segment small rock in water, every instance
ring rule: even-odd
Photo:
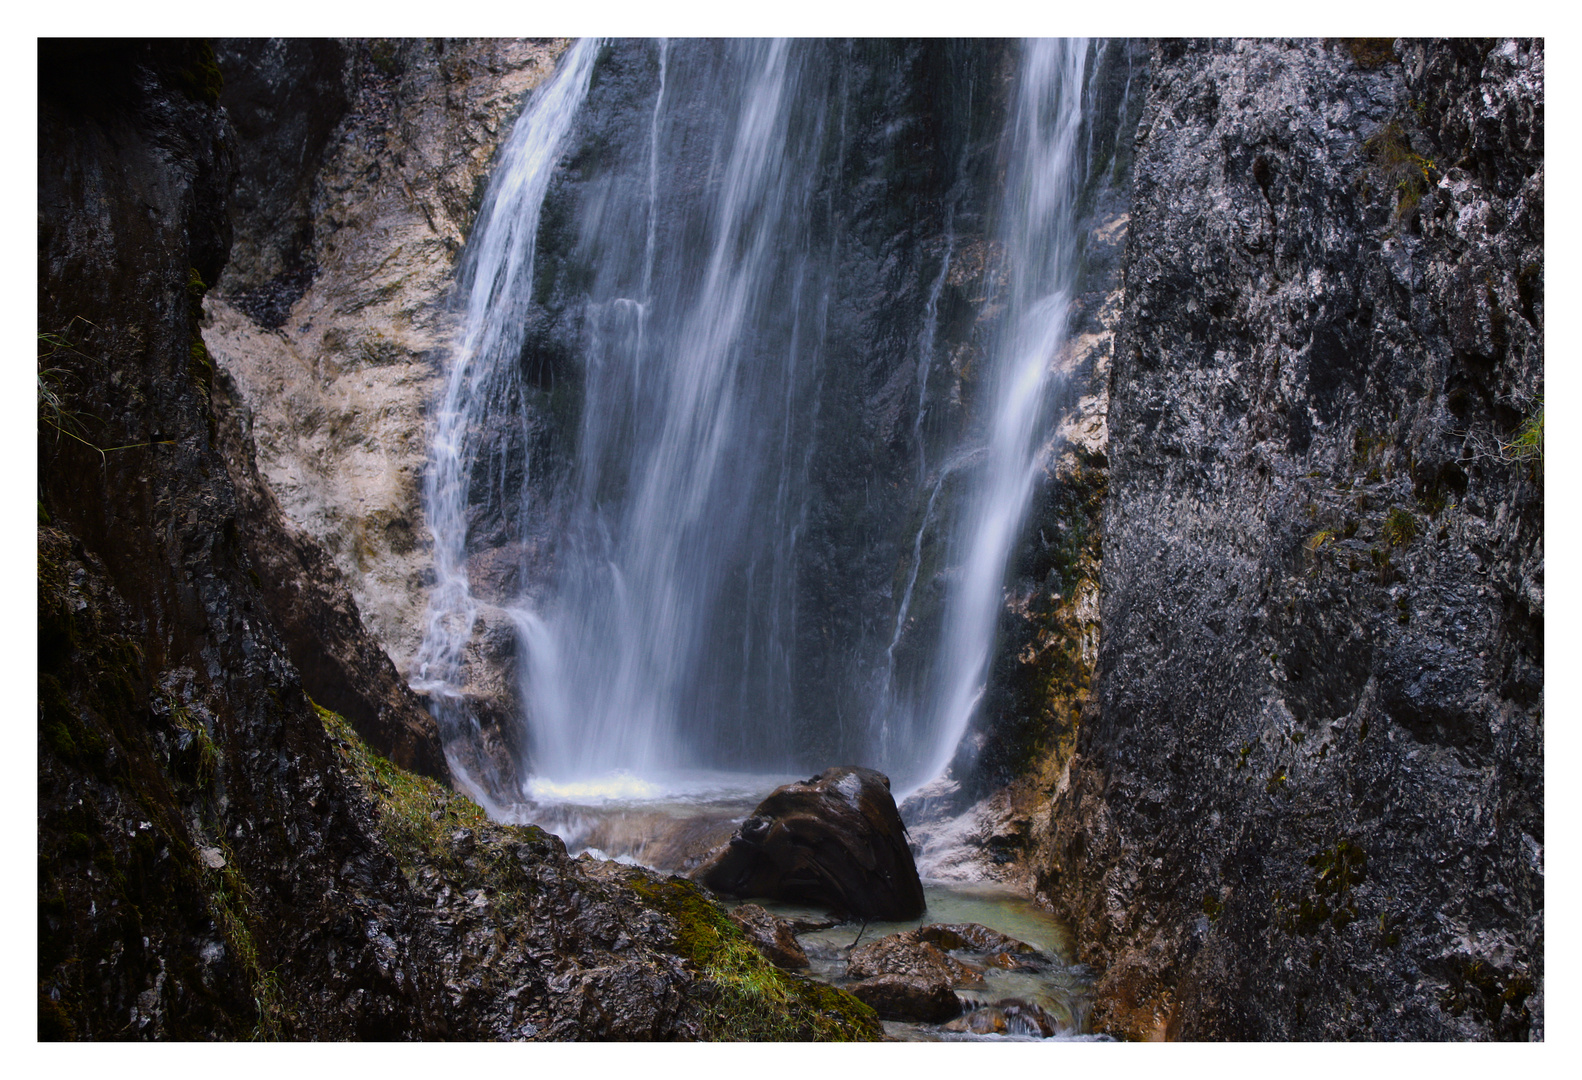
[[[928,1023],[937,1023],[949,1020],[961,1013],[961,1003],[947,982],[896,974],[883,974],[845,986],[846,990],[874,1009],[881,1019]]]
[[[786,919],[795,933],[799,934],[829,929],[839,925],[839,920],[834,918],[816,919],[804,917],[791,917]]]
[[[977,923],[958,923],[954,924],[932,924],[921,927],[915,932],[919,940],[930,942],[946,950],[962,949],[988,953],[1000,952],[1030,954],[1038,951],[1032,946]]]
[[[982,1007],[974,1010],[944,1025],[946,1031],[979,1034],[1004,1034],[1009,1030],[1005,1013],[997,1007]]]
[[[810,966],[808,957],[797,940],[792,923],[771,913],[759,905],[745,903],[730,913],[731,920],[739,926],[747,938],[775,965],[788,969],[804,969]]]
[[[918,938],[919,931],[906,931],[885,937],[853,950],[849,955],[847,973],[849,978],[864,979],[880,975],[895,975],[940,982],[948,985],[981,983],[981,976],[957,959],[948,955],[936,945]]]
[[[733,897],[766,897],[822,906],[861,917],[894,920],[917,918],[925,908],[924,893],[886,777],[868,768],[842,767],[829,769],[807,781],[785,785],[772,792],[741,825],[728,843],[714,850],[690,876],[713,891]]]

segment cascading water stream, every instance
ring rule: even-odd
[[[428,691],[448,740],[468,732],[462,672],[480,609],[468,571],[478,521],[490,519],[500,551],[536,516],[555,539],[552,569],[535,580],[523,554],[516,594],[491,598],[518,630],[529,798],[656,792],[717,771],[782,774],[849,758],[890,772],[900,795],[946,770],[983,690],[1006,566],[1050,437],[1050,370],[1063,343],[1073,271],[1086,42],[1031,42],[1022,47],[1002,147],[1005,181],[996,208],[988,169],[969,175],[970,156],[996,142],[964,120],[932,137],[939,181],[932,226],[914,229],[944,254],[927,275],[849,225],[920,138],[866,104],[863,86],[907,87],[858,46],[785,41],[580,43],[570,49],[552,80],[536,92],[505,146],[464,262],[465,321],[438,417],[425,496],[435,540],[435,584],[417,684]],[[931,398],[965,200],[993,212],[1000,312],[966,405]],[[872,318],[844,293],[868,287],[884,318],[910,328],[892,347],[915,359],[915,395],[900,392],[913,454],[894,482],[874,476],[870,445],[835,425],[871,386],[853,374],[874,350]],[[903,506],[909,497],[922,512],[918,530],[889,539],[905,580],[893,614],[838,636],[819,575],[847,572],[838,545],[873,532],[871,505]],[[944,613],[913,625],[930,529],[946,539],[929,603]],[[835,715],[815,715],[806,665],[846,674]],[[993,53],[969,53],[959,67],[967,103],[993,81]],[[533,464],[549,430],[575,449],[557,480]],[[905,634],[938,633],[903,680],[897,656]],[[830,657],[839,640],[858,654],[844,669]],[[489,508],[483,492],[503,489],[509,512]]]
[[[1084,160],[1078,152],[1087,52],[1085,39],[1025,42],[1008,143],[1007,179],[999,215],[1007,298],[990,353],[992,409],[985,423],[986,445],[979,448],[953,544],[952,560],[956,565],[926,700],[912,703],[904,736],[887,740],[902,797],[945,772],[983,694],[1008,559],[1043,464],[1053,364],[1064,344],[1076,266],[1076,198]]]
[[[521,431],[519,372],[514,360],[520,349],[527,301],[544,195],[576,112],[587,92],[599,42],[579,41],[567,54],[551,83],[532,99],[501,151],[502,167],[492,181],[460,276],[459,291],[467,299],[462,336],[450,369],[431,444],[431,465],[425,476],[424,504],[434,539],[434,583],[414,687],[428,693],[455,773],[464,771],[448,747],[470,727],[477,728],[460,699],[460,675],[477,612],[467,567],[468,507],[479,461],[501,464],[509,449],[487,438],[504,427],[506,443]],[[496,468],[491,479],[500,483],[504,469]]]
[[[944,772],[982,694],[1007,559],[1019,531],[1040,466],[1048,380],[1065,337],[1075,270],[1076,228],[1075,200],[1080,162],[1076,155],[1087,49],[1085,41],[1036,41],[1024,49],[1005,202],[1001,214],[1010,293],[994,364],[997,385],[985,473],[970,504],[964,572],[948,606],[937,669],[945,676],[938,702],[935,748],[917,775],[925,780]]]

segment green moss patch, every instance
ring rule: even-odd
[[[456,829],[482,829],[490,824],[484,811],[471,800],[430,779],[407,772],[367,746],[345,718],[314,703],[315,708],[339,758],[374,800],[380,829],[403,868],[411,871],[420,864],[453,862],[448,838]]]
[[[703,977],[703,1034],[706,1039],[726,1041],[846,1041],[879,1039],[883,1032],[875,1011],[844,991],[784,971],[774,966],[695,885],[679,878],[662,879],[637,871],[627,883],[653,907],[676,920],[678,927],[672,947]]]

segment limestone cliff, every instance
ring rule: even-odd
[[[1541,1038],[1543,969],[1543,42],[1164,42],[1154,45],[1136,152],[1124,303],[1111,375],[1097,699],[1040,832],[1039,886],[1071,920],[1084,957],[1103,968],[1095,1024],[1126,1036],[1197,1038]]]
[[[427,413],[454,325],[447,304],[455,263],[480,199],[494,153],[529,90],[547,76],[564,42],[403,40],[350,42],[221,41],[216,56],[228,82],[221,101],[244,124],[240,146],[235,258],[206,303],[205,339],[220,365],[232,373],[251,416],[260,472],[291,521],[319,541],[345,575],[365,623],[406,677],[424,627],[428,538],[421,507],[422,474],[427,450]]]

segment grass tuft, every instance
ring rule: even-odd
[[[1514,439],[1502,447],[1507,455],[1517,460],[1544,462],[1544,407],[1541,401],[1536,413],[1525,421]]]
[[[1410,543],[1417,536],[1417,519],[1411,512],[1397,506],[1390,511],[1383,526],[1382,534],[1385,541],[1392,547],[1402,547]]]

